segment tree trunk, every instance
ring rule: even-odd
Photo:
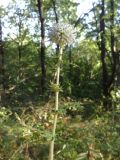
[[[53,9],[55,16],[55,20],[57,24],[59,20],[58,18],[58,15],[56,9],[56,0],[52,0],[53,5]]]
[[[115,43],[114,28],[114,15],[115,17],[114,12],[114,0],[112,0],[110,1],[111,11],[111,15],[110,19],[111,25],[110,27],[111,31],[111,47],[112,61],[113,62],[112,67],[112,72],[109,83],[108,86],[109,84],[109,88],[115,81],[116,74],[117,60],[117,54],[116,56],[117,53],[115,49]]]
[[[106,48],[105,33],[105,22],[104,18],[105,14],[105,5],[104,0],[102,0],[101,8],[100,21],[100,25],[101,41],[101,48],[100,46],[101,50],[101,54],[102,70],[102,83],[103,93],[104,99],[103,103],[105,110],[108,110],[109,105],[108,100],[110,96],[108,85],[108,74],[107,70],[106,57]]]
[[[116,55],[117,53],[115,49],[115,44],[114,27],[114,0],[110,0],[110,14],[111,12],[110,21],[110,33],[111,33],[110,37],[111,57],[112,65],[111,74],[108,75],[107,65],[106,58],[107,53],[106,52],[106,48],[105,31],[105,19],[104,21],[105,13],[105,2],[106,1],[102,0],[101,8],[100,21],[100,25],[101,41],[100,47],[101,51],[101,55],[102,69],[102,78],[104,100],[103,102],[105,111],[106,110],[111,110],[112,108],[112,102],[110,92],[112,88],[113,91],[114,87],[115,77],[116,77],[117,55]]]
[[[59,20],[56,8],[56,0],[52,0],[53,5],[53,9],[55,17],[55,20],[57,24],[59,22]],[[59,52],[59,44],[57,44],[56,49],[56,54],[60,53]]]
[[[116,86],[120,86],[120,51],[117,51],[117,55],[116,56],[117,62],[115,63],[117,63],[116,76]]]
[[[22,50],[21,52],[21,47],[18,43],[18,59],[19,65],[18,72],[19,72],[18,76],[18,80],[22,79],[21,78],[21,58]]]
[[[39,17],[41,24],[41,42],[40,57],[41,71],[41,90],[42,96],[45,92],[46,82],[46,74],[45,59],[45,27],[44,23],[43,8],[43,1],[42,0],[38,0],[38,5],[37,3],[39,13]]]
[[[18,32],[19,36],[18,39],[19,37],[18,48],[18,64],[19,62],[18,73],[19,73],[18,76],[18,80],[22,79],[21,78],[21,64],[22,50],[22,44],[21,40],[22,32],[22,17],[21,19],[22,15],[20,8],[18,11],[18,15],[17,16],[19,17],[18,28],[19,34]]]
[[[5,77],[4,62],[4,52],[3,47],[2,32],[2,21],[0,16],[0,102],[3,102],[5,97]]]

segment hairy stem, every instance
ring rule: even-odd
[[[52,133],[52,139],[50,143],[49,151],[49,155],[48,160],[53,160],[54,158],[54,147],[55,139],[55,135],[57,124],[58,113],[59,103],[59,91],[56,91],[55,94],[55,112],[54,121]],[[62,59],[62,53],[63,51],[61,46],[60,50],[60,54],[58,63],[57,72],[56,85],[60,86],[59,85],[59,81],[60,73],[60,66]]]

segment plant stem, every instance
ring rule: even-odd
[[[52,139],[50,143],[49,151],[49,155],[48,160],[53,160],[54,158],[54,149],[55,135],[57,123],[58,112],[59,104],[58,105],[59,101],[59,91],[56,91],[55,94],[55,112],[54,121],[52,133]],[[60,54],[58,62],[57,72],[56,85],[60,86],[59,85],[59,81],[60,73],[60,66],[62,59],[62,55],[63,51],[61,46],[60,50]]]

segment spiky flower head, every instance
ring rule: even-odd
[[[72,25],[64,23],[56,23],[58,24],[54,24],[53,27],[50,28],[49,36],[52,42],[60,45],[60,47],[62,47],[68,44],[72,44],[75,39],[75,30]]]

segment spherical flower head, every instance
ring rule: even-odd
[[[72,44],[75,39],[75,30],[72,26],[72,25],[64,23],[56,23],[58,24],[54,24],[53,27],[51,27],[49,34],[49,36],[52,42],[60,45],[60,47],[62,47],[68,44]]]

